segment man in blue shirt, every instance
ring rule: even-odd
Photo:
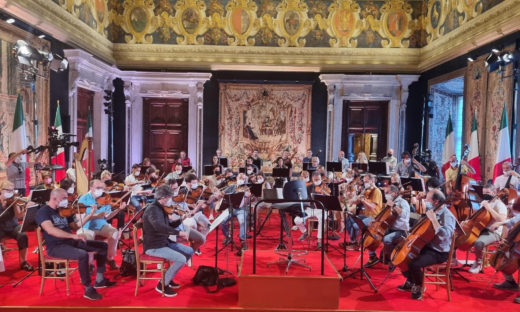
[[[87,222],[85,224],[82,228],[91,230],[92,232],[88,231],[84,231],[84,235],[89,239],[93,240],[95,237],[89,237],[90,233],[94,233],[94,235],[102,236],[107,239],[108,246],[107,263],[111,270],[116,270],[119,268],[116,264],[114,259],[117,249],[117,243],[120,235],[119,231],[106,221],[111,219],[127,206],[123,201],[118,208],[113,210],[111,205],[104,205],[98,208],[97,199],[99,198],[105,193],[105,184],[99,180],[95,179],[90,182],[90,191],[79,198],[78,203],[83,204],[87,207],[86,213],[89,214],[94,207],[97,207],[97,214]]]
[[[424,247],[418,257],[412,260],[408,265],[408,271],[402,272],[407,279],[403,285],[398,286],[398,289],[404,291],[411,291],[411,299],[422,299],[422,289],[423,275],[422,268],[431,265],[445,262],[448,259],[452,236],[454,232],[456,224],[456,219],[445,205],[446,197],[441,191],[436,189],[428,192],[426,200],[426,215],[431,222],[435,233],[433,240]]]

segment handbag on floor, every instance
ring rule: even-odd
[[[218,291],[222,288],[232,286],[236,284],[236,280],[234,278],[230,277],[219,278],[219,273],[217,268],[208,266],[200,265],[193,279],[194,285],[200,285],[204,287],[208,293],[214,293]],[[213,290],[208,286],[214,286],[218,286]]]

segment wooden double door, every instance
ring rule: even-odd
[[[143,98],[143,155],[150,158],[152,163],[162,172],[170,172],[173,162],[174,157],[179,155],[182,150],[187,152],[188,142],[188,101],[184,99],[152,98]]]
[[[375,161],[379,160],[385,156],[387,148],[388,110],[388,101],[345,101],[343,104],[343,113],[342,148],[351,160],[355,160],[358,153],[364,151],[369,160]]]

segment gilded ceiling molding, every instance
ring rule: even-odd
[[[274,18],[270,15],[264,15],[264,21],[269,28],[273,30],[278,36],[283,37],[278,40],[278,45],[281,47],[304,47],[306,42],[305,38],[315,26],[315,21],[308,17],[308,7],[306,3],[301,0],[287,0],[280,2],[276,9],[277,13],[276,18]]]
[[[153,39],[151,34],[157,30],[161,25],[161,18],[154,15],[154,10],[155,6],[153,0],[125,0],[123,4],[124,10],[123,14],[119,15],[113,10],[113,22],[121,27],[126,32],[125,39],[126,43],[132,44],[135,43],[152,43]]]
[[[411,6],[403,0],[390,0],[381,7],[381,26],[378,30],[381,36],[388,39],[383,40],[382,43],[383,48],[392,47],[390,48],[401,47],[408,48],[409,44],[409,38],[412,32],[409,24],[413,21],[411,16],[412,10]]]
[[[203,0],[180,0],[176,2],[175,7],[176,13],[174,17],[169,19],[169,26],[179,35],[177,38],[177,44],[182,45],[186,45],[203,44],[204,40],[202,36],[207,31],[209,22],[206,16],[206,6]]]
[[[328,15],[325,19],[319,14],[316,15],[316,20],[320,29],[326,30],[328,34],[332,37],[329,41],[331,47],[342,47],[353,48],[357,47],[357,41],[356,39],[365,28],[364,24],[360,19],[360,8],[359,4],[350,0],[337,0],[328,7]]]
[[[335,72],[349,70],[383,72],[399,72],[410,73],[415,72],[420,59],[420,49],[396,48],[392,49],[348,48],[339,49],[331,48],[276,48],[268,47],[192,46],[141,44],[137,45],[121,44],[114,44],[114,55],[120,67],[140,69],[148,68],[165,69],[207,69],[216,64],[221,65],[230,64],[257,65],[314,67],[318,66],[321,71],[328,71]]]
[[[48,0],[0,0],[0,6],[5,11],[50,34],[56,39],[70,44],[79,46],[86,50],[91,52],[105,61],[114,64],[115,60],[112,53],[112,42],[80,20],[52,1]]]
[[[442,36],[421,49],[421,61],[418,65],[417,71],[422,72],[466,53],[480,46],[490,43],[497,39],[506,35],[520,30],[520,0],[506,0],[480,15],[463,24],[456,29]]]
[[[228,44],[233,46],[238,45],[246,45],[251,46],[255,45],[255,41],[254,37],[259,31],[261,24],[261,20],[257,16],[257,6],[255,2],[251,0],[230,0],[226,6],[226,15],[222,23],[218,23],[216,26],[224,29],[231,38],[228,38]],[[221,17],[219,15],[215,14],[217,17]]]

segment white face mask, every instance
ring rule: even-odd
[[[385,194],[385,197],[386,201],[393,201],[394,198],[393,197],[391,194]]]
[[[4,195],[3,195],[5,199],[9,199],[13,197],[14,196],[14,192],[4,192]]]
[[[69,194],[73,194],[74,192],[74,186],[73,188],[72,186],[68,188],[67,193]]]
[[[45,182],[47,184],[51,184],[52,183],[52,179],[48,178],[47,178]]]
[[[370,188],[371,187],[371,183],[367,182],[365,182],[364,185],[365,188]]]
[[[244,185],[245,181],[243,180],[237,180],[237,185],[239,186]]]
[[[403,160],[404,164],[408,164],[406,165],[410,164],[411,160],[412,159],[405,159]]]
[[[192,189],[196,189],[198,187],[198,183],[196,182],[192,182],[191,187]]]
[[[346,178],[346,182],[349,183],[353,181],[353,178]]]
[[[170,207],[173,206],[174,202],[173,202],[172,198],[169,198],[167,202],[165,204],[166,207]]]
[[[451,167],[457,167],[458,163],[459,162],[454,161],[456,162],[452,162],[450,163]]]
[[[97,189],[93,192],[95,193],[93,194],[95,198],[100,198],[98,197],[102,196],[104,191],[101,189]]]
[[[511,171],[509,170],[505,170],[507,171],[503,171],[503,173],[505,176],[509,176],[511,173]]]
[[[264,182],[264,179],[262,178],[257,178],[257,184],[260,184]]]
[[[134,177],[135,175],[136,177],[140,175],[140,171],[135,171],[134,173]]]
[[[66,198],[62,200],[58,203],[58,207],[59,207],[63,208],[68,206],[68,201]]]
[[[182,173],[182,169],[180,170],[176,170],[177,175],[178,174],[181,174]]]
[[[253,170],[247,170],[247,174],[250,175],[253,173]]]
[[[304,178],[305,183],[306,182],[309,182],[310,181],[309,177],[308,177]]]
[[[322,181],[320,180],[316,181],[313,181],[314,185],[317,186],[321,185]]]

